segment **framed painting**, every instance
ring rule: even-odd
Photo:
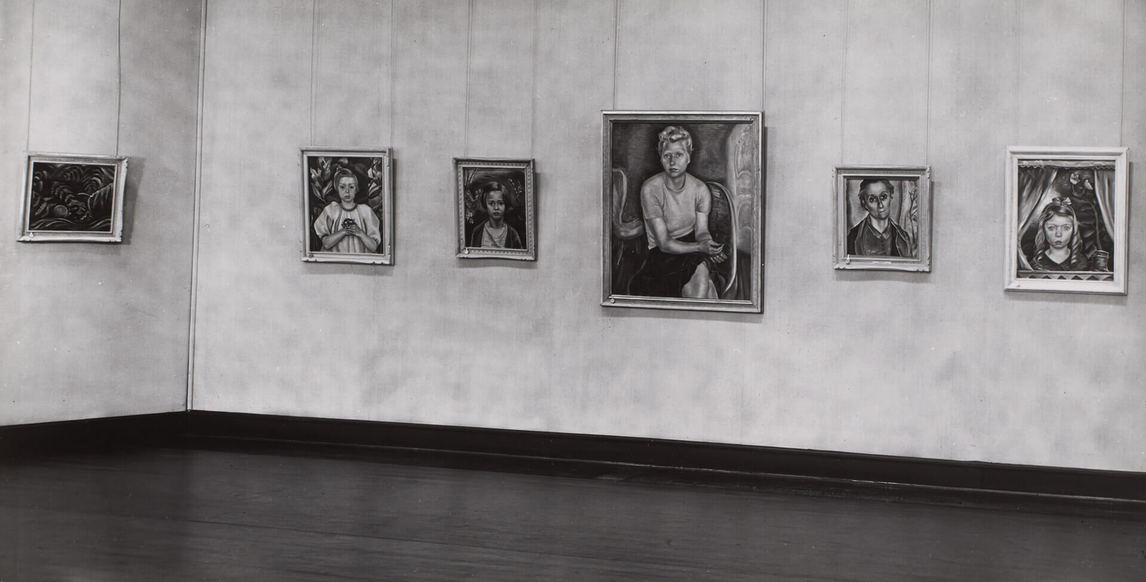
[[[835,205],[836,209],[834,259],[835,268],[843,270],[889,270],[929,272],[931,259],[931,205],[930,170],[926,167],[837,167],[835,171]]]
[[[1127,258],[1128,174],[1127,147],[1042,147],[1012,146],[1007,149],[1006,191],[1007,195],[1005,289],[1014,290],[1125,294],[1127,289]]]
[[[536,202],[533,160],[454,158],[457,211],[457,257],[535,261],[537,256],[536,225]]]
[[[392,265],[394,261],[394,200],[391,153],[389,149],[358,150],[310,148],[301,150],[303,213],[303,260],[310,262],[330,262]]]
[[[608,111],[603,113],[603,306],[761,313],[763,237],[762,114],[757,112],[642,112]]]
[[[1007,149],[1006,194],[1006,289],[1018,291],[1051,291],[1125,294],[1127,290],[1127,213],[1129,202],[1127,148],[1058,148],[1014,146]]]
[[[95,242],[122,243],[123,221],[123,200],[128,158],[115,156],[87,156],[56,154],[28,154],[25,176],[21,233],[18,240],[25,242]]]

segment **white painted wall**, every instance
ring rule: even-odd
[[[1143,237],[1133,237],[1128,297],[1005,294],[1002,289],[1004,147],[1010,144],[1127,145],[1137,161],[1146,149],[1146,117],[1134,99],[1146,83],[1142,1],[781,0],[708,2],[643,0],[386,1],[212,0],[207,23],[204,172],[194,384],[196,409],[636,436],[1100,469],[1146,470],[1146,337]],[[767,196],[764,315],[740,316],[600,308],[600,113],[601,109],[763,109],[767,128]],[[386,268],[301,263],[297,149],[306,145],[393,146],[397,163],[397,266]],[[934,270],[927,275],[832,270],[832,167],[857,163],[930,164],[935,178]],[[455,260],[451,158],[455,156],[533,156],[538,164],[540,251],[536,265]],[[1132,229],[1146,223],[1146,207],[1133,203]]]
[[[5,197],[0,206],[0,331],[0,425],[182,410],[185,405],[196,148],[196,117],[201,17],[199,0],[157,3],[144,0],[6,0],[0,3],[0,180]],[[25,155],[27,151],[84,154],[117,154],[129,156],[123,244],[18,243]]]
[[[1142,0],[792,0],[695,2],[683,0],[210,0],[207,11],[193,405],[196,409],[648,437],[1097,469],[1146,471],[1146,260],[1141,237],[1132,236],[1127,297],[1003,293],[1004,147],[1011,144],[1128,145],[1134,174],[1146,151],[1146,113],[1135,98],[1146,90],[1146,3]],[[762,109],[767,126],[764,313],[760,317],[600,308],[600,111],[606,109]],[[172,239],[142,248],[30,247],[0,240],[0,295],[16,308],[17,339],[3,343],[0,397],[20,404],[16,421],[113,413],[121,403],[176,379],[189,270],[189,229],[164,231]],[[138,239],[146,225],[190,219],[194,155],[186,156],[186,118],[136,132],[106,101],[117,93],[101,85],[91,104],[53,94],[50,42],[61,42],[40,14],[61,0],[38,0],[34,28],[24,5],[4,4],[2,59],[14,82],[0,87],[4,184],[18,180],[22,139],[59,148],[102,148],[118,126],[122,154],[129,135],[170,164],[162,218],[134,222]],[[397,264],[392,267],[302,263],[298,149],[305,146],[392,146],[397,160]],[[934,178],[933,273],[929,275],[832,270],[832,167],[857,163],[929,164]],[[531,265],[454,259],[453,156],[533,157],[539,172],[539,261]],[[38,329],[45,314],[73,306],[68,287],[81,286],[101,299],[114,274],[124,303],[112,311],[66,320],[65,347],[98,346],[82,362],[96,374],[58,371],[35,377],[60,328]],[[100,80],[112,35],[103,29],[83,47],[92,68],[70,74]],[[59,114],[84,122],[85,131],[58,145]],[[96,23],[115,23],[110,0],[88,0]],[[159,269],[164,283],[144,300],[134,283]],[[149,102],[147,85],[127,88],[120,104]],[[1146,223],[1146,206],[1131,203],[1131,231]],[[157,61],[196,53],[154,46]],[[187,42],[197,39],[197,17],[154,14],[188,21]],[[28,133],[26,116],[29,82],[35,102]],[[108,320],[131,321],[108,336]],[[154,322],[135,307],[168,317]]]

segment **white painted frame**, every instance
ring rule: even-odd
[[[123,238],[123,204],[128,158],[120,156],[83,155],[31,153],[27,157],[25,169],[21,226],[21,232],[18,240],[22,242],[86,242],[121,243]],[[33,204],[33,188],[36,169],[38,164],[57,164],[81,166],[108,166],[114,168],[112,202],[110,217],[111,222],[107,231],[97,230],[70,230],[43,228],[33,228],[32,222]]]
[[[1009,291],[1040,291],[1105,294],[1127,294],[1128,214],[1128,149],[1124,147],[1061,147],[1009,146],[1007,150],[1005,248],[1005,289]],[[1054,165],[1061,162],[1064,167],[1077,167],[1081,164],[1112,164],[1114,169],[1114,193],[1111,209],[1114,232],[1110,233],[1114,246],[1110,278],[1103,280],[1089,280],[1100,275],[1098,271],[1066,272],[1058,278],[1044,278],[1052,275],[1038,275],[1036,271],[1022,270],[1019,258],[1021,250],[1020,240],[1018,176],[1020,167],[1030,164]]]
[[[373,149],[351,149],[310,147],[302,149],[300,154],[302,218],[302,261],[307,262],[325,262],[388,265],[394,265],[394,243],[395,239],[393,161],[392,153],[389,148]],[[378,252],[370,253],[356,253],[330,252],[311,248],[311,231],[313,227],[312,205],[316,197],[312,196],[309,171],[311,159],[324,158],[367,158],[381,160],[381,172],[380,179],[383,191],[382,215],[380,221],[382,233]],[[360,181],[359,192],[364,193],[367,189]]]
[[[840,270],[886,270],[916,272],[931,272],[931,183],[930,168],[923,166],[894,167],[890,166],[842,166],[835,169],[835,229],[834,268]],[[862,180],[871,178],[898,181],[912,181],[916,182],[917,226],[917,257],[872,256],[847,254],[847,239],[850,226],[848,216],[848,182]]]

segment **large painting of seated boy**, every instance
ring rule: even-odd
[[[661,113],[605,112],[604,221],[604,270],[603,305],[676,309],[759,312],[762,269],[761,115],[757,113]]]

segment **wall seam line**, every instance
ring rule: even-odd
[[[395,44],[396,29],[394,25],[395,3],[399,0],[389,0],[387,21],[388,33],[388,76],[387,80],[388,104],[389,109],[386,113],[388,121],[388,135],[382,145],[389,153],[390,173],[393,189],[397,189],[394,180],[396,180],[394,169],[395,165],[394,147],[393,143],[394,137],[395,82],[396,72]],[[384,329],[383,317],[380,310],[371,310],[374,329]],[[375,304],[379,303],[381,285],[373,284],[371,296]],[[375,345],[380,350],[385,347],[385,342],[378,334]],[[394,203],[391,209],[392,214],[396,212],[398,201],[396,193]],[[392,257],[396,244],[396,237],[391,238],[395,241],[391,249]],[[384,115],[379,102],[379,120]],[[383,94],[380,90],[379,96],[380,102]],[[394,224],[398,224],[395,218]]]
[[[765,197],[767,192],[766,184],[767,178],[766,162],[763,158],[766,154],[763,149],[766,145],[766,101],[768,44],[768,12],[769,4],[768,0],[762,0],[761,5],[761,78],[760,87],[761,91],[759,103],[761,115],[761,136],[765,141],[757,145],[761,148],[758,152],[762,158],[758,162],[761,166],[760,171],[761,181],[757,185],[761,196],[760,201],[762,206],[766,205]],[[745,427],[747,423],[747,409],[745,403],[745,387],[749,382],[739,382],[738,407],[739,413],[737,431],[737,442],[745,443]],[[762,218],[766,213],[762,207],[761,212]],[[762,238],[765,234],[762,229],[761,234]]]
[[[195,382],[195,365],[197,330],[197,312],[201,223],[204,129],[207,20],[208,0],[201,0],[198,90],[196,110],[196,138],[195,171],[193,193],[193,216],[190,294],[188,328],[188,358],[185,402],[184,407],[186,411],[194,410]]]
[[[33,0],[31,9],[30,22],[30,32],[28,72],[28,88],[25,143],[25,155],[30,149],[30,145],[32,117],[33,87],[34,66],[35,40],[36,33],[35,22],[36,9],[37,1]]]

